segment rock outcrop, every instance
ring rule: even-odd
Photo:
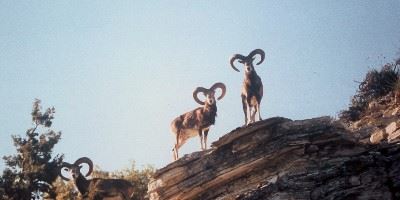
[[[339,122],[327,117],[296,121],[278,117],[261,121],[245,127],[240,127],[225,135],[211,145],[211,149],[186,155],[182,158],[157,171],[149,185],[149,196],[151,200],[170,200],[244,199],[248,200],[265,199],[280,199],[284,200],[297,199],[400,199],[400,146],[395,143],[380,143],[374,146],[368,142],[361,142],[357,136],[364,133],[355,132]]]
[[[396,143],[400,142],[400,101],[396,100],[396,93],[391,93],[381,98],[375,99],[371,102],[363,113],[361,119],[351,123],[348,128],[353,132],[355,137],[361,142],[366,143],[378,144],[383,142],[386,143]]]

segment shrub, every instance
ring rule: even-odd
[[[394,63],[389,63],[383,66],[380,71],[374,69],[368,72],[364,80],[360,83],[359,88],[357,92],[353,97],[350,105],[348,109],[343,111],[338,115],[340,119],[348,122],[355,121],[359,120],[362,114],[368,106],[368,103],[375,99],[377,99],[388,94],[389,92],[394,91],[400,88],[399,72],[397,68],[400,64],[400,58]]]
[[[392,91],[398,79],[398,73],[396,69],[396,65],[394,64],[387,64],[382,67],[381,71],[373,70],[369,71],[366,76],[363,82],[359,85],[359,89],[358,93],[360,97],[366,100],[367,102],[373,99],[384,96],[385,95]]]

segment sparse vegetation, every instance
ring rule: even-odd
[[[60,178],[59,177],[53,185],[56,187],[56,191],[57,197],[56,195],[56,200],[76,200],[81,199],[79,195],[79,192],[76,190],[74,185],[72,181],[66,182],[65,182]]]
[[[400,59],[396,60],[398,61],[392,63],[388,63],[383,66],[380,71],[374,69],[368,72],[364,80],[360,83],[359,88],[357,92],[353,97],[350,105],[348,109],[341,112],[339,118],[347,122],[353,122],[359,120],[365,110],[368,106],[368,104],[374,100],[389,94],[390,93],[396,94],[400,89],[400,82],[399,73]]]
[[[155,168],[149,165],[140,170],[136,169],[135,164],[136,163],[132,162],[131,167],[123,170],[112,173],[111,177],[120,178],[121,178],[125,179],[129,181],[133,184],[135,193],[134,194],[133,199],[140,200],[145,200],[150,199],[146,196],[147,194],[148,184],[155,171]]]

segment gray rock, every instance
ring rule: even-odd
[[[352,137],[348,130],[328,117],[294,121],[283,118],[273,118],[261,121],[245,127],[240,127],[225,135],[212,144],[212,148],[206,151],[193,153],[178,160],[157,171],[153,179],[149,184],[149,189],[148,193],[151,200],[185,200],[232,199],[255,200],[265,199],[286,200],[291,199],[295,200],[310,199],[326,200],[335,199],[400,199],[400,146],[395,144],[381,144],[373,146],[361,143]]]

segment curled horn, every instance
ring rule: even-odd
[[[63,162],[61,166],[59,171],[59,175],[63,180],[67,181],[71,180],[70,179],[66,177],[62,174],[62,170],[63,168],[67,168],[69,169],[72,165],[72,164],[65,162]]]
[[[202,101],[198,98],[198,93],[201,92],[204,94],[208,93],[208,90],[202,87],[198,87],[194,90],[193,95],[193,97],[195,101],[201,105],[203,105],[206,103]]]
[[[265,57],[265,52],[261,49],[256,49],[252,51],[247,57],[248,58],[252,58],[256,55],[259,54],[261,56],[261,60],[256,64],[258,65],[260,64],[264,61]]]
[[[223,83],[217,82],[219,83],[216,83],[209,89],[214,91],[218,88],[220,88],[222,92],[220,96],[219,98],[218,96],[218,100],[222,99],[225,95],[226,93],[226,87]]]
[[[242,61],[246,59],[247,58],[242,55],[238,54],[234,54],[230,59],[230,64],[233,69],[238,72],[240,72],[234,65],[234,61],[238,59]]]
[[[89,168],[89,170],[85,176],[89,176],[92,173],[93,169],[93,163],[90,159],[86,157],[82,157],[75,161],[74,165],[79,166],[79,165],[84,163],[88,164]]]

